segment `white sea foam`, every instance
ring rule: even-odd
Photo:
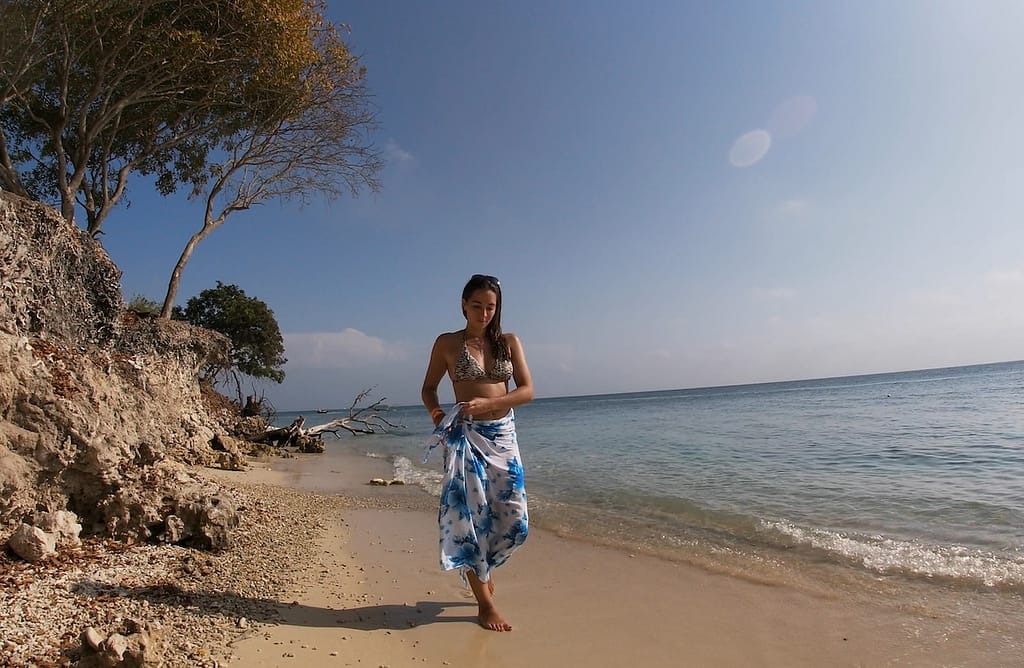
[[[947,578],[981,584],[990,587],[1024,587],[1024,557],[1008,557],[961,546],[935,546],[878,536],[859,536],[842,532],[805,528],[786,521],[764,521],[761,528],[767,532],[775,532],[802,546],[809,547],[858,563],[870,570],[883,574],[900,573],[933,578]]]
[[[441,491],[441,484],[443,477],[440,471],[424,469],[415,466],[408,458],[401,456],[396,456],[393,463],[395,479],[413,485],[418,485],[431,495],[439,496]]]

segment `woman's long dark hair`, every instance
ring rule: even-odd
[[[496,359],[510,359],[510,352],[502,336],[501,323],[502,295],[499,280],[494,276],[479,274],[474,274],[465,285],[462,294],[462,300],[467,301],[474,292],[480,289],[491,290],[496,293],[496,307],[495,312],[485,331],[486,337],[490,344],[493,353]],[[462,311],[465,318],[466,314],[464,307]]]

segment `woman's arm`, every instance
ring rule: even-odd
[[[432,349],[428,366],[421,391],[421,400],[430,413],[435,426],[440,422],[444,414],[442,409],[439,414],[440,404],[438,393],[438,387],[447,369],[447,362],[445,354],[444,333],[436,339]]]

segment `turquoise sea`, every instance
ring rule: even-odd
[[[568,535],[692,563],[721,572],[772,582],[782,580],[827,591],[881,591],[935,604],[961,605],[969,593],[977,614],[1014,615],[1024,606],[1024,367],[1024,361],[962,367],[812,380],[668,391],[541,399],[515,410],[533,524]],[[436,494],[440,480],[438,455],[423,465],[422,445],[432,426],[421,406],[396,407],[389,418],[406,426],[394,434],[342,438],[330,443],[327,450],[353,451],[392,460],[396,476]],[[307,425],[338,416],[306,413]],[[289,422],[297,413],[279,414],[279,422]]]

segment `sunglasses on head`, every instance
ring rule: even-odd
[[[470,280],[473,281],[485,281],[491,283],[496,286],[500,286],[500,282],[498,278],[490,275],[474,274]]]

